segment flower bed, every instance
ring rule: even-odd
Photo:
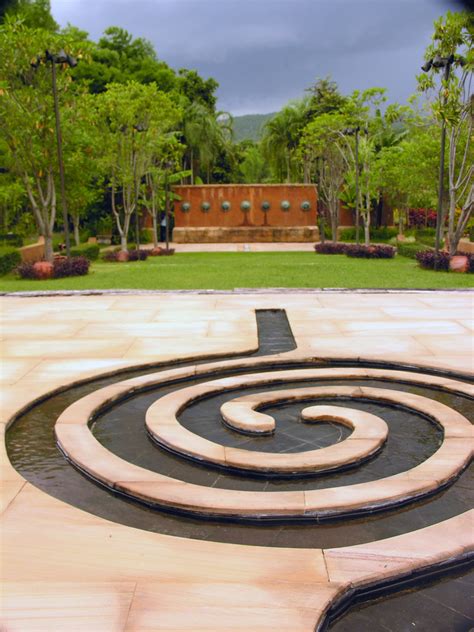
[[[429,250],[421,251],[416,254],[416,258],[420,266],[425,269],[435,270],[433,269],[448,271],[450,270],[450,264],[452,259],[447,251],[439,251],[437,257],[435,250]],[[470,273],[474,273],[474,255],[467,253],[458,252],[457,256],[466,257],[467,259],[467,268],[465,271]]]
[[[31,262],[25,262],[21,264],[16,268],[16,272],[21,278],[26,279],[36,280],[52,278],[61,278],[87,275],[89,270],[90,262],[86,257],[74,257],[70,258],[64,257],[56,257],[52,263],[42,261],[33,263]]]
[[[316,253],[321,254],[330,254],[328,255],[337,254],[345,254],[347,249],[347,244],[344,243],[327,241],[323,243],[322,242],[315,245],[315,249]]]
[[[347,256],[357,258],[367,258],[386,259],[393,258],[396,253],[396,248],[392,246],[388,245],[375,244],[367,246],[366,245],[348,244],[345,251]]]
[[[109,262],[142,261],[146,260],[149,255],[149,251],[143,249],[135,250],[124,251],[120,250],[113,251],[109,251],[104,254],[104,260]]]

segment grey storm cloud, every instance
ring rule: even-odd
[[[62,26],[71,23],[88,31],[93,39],[98,39],[105,28],[112,25],[122,26],[136,36],[145,37],[153,43],[159,56],[173,67],[196,68],[204,77],[213,76],[219,83],[219,108],[236,114],[275,111],[290,99],[301,97],[306,89],[319,77],[331,76],[345,93],[374,86],[387,87],[390,101],[404,101],[414,90],[425,47],[429,43],[434,19],[449,9],[456,10],[460,6],[452,0],[129,0],[51,0],[53,15]]]

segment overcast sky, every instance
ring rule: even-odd
[[[454,0],[92,0],[51,0],[53,16],[63,27],[69,22],[88,31],[92,39],[98,39],[105,28],[112,25],[122,26],[136,36],[145,37],[153,43],[160,59],[177,69],[181,67],[197,69],[201,75],[214,77],[220,83],[218,108],[235,114],[262,113],[279,110],[288,100],[301,97],[305,89],[319,77],[330,75],[337,81],[343,93],[375,86],[387,87],[390,101],[404,101],[415,89],[415,78],[423,59],[424,50],[430,39],[434,19],[449,9],[459,8]]]

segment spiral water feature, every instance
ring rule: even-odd
[[[472,404],[474,388],[466,377],[413,367],[373,366],[360,360],[334,362],[303,356],[294,350],[294,339],[283,311],[257,312],[260,347],[254,357],[226,358],[130,371],[77,385],[51,397],[22,413],[8,431],[7,442],[10,459],[23,476],[50,494],[97,515],[135,527],[183,537],[268,546],[323,548],[354,546],[410,532],[458,516],[471,508]],[[330,614],[334,618],[362,594],[355,589],[337,602]],[[462,578],[453,578],[459,595],[469,576],[463,566]],[[469,554],[449,561],[452,566],[467,564]],[[447,574],[446,559],[439,566]],[[350,620],[349,614],[334,628]],[[370,607],[363,616],[370,621]],[[387,591],[394,581],[383,583]],[[371,597],[366,588],[363,599]]]

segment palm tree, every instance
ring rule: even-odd
[[[264,153],[276,172],[279,179],[283,179],[283,175],[286,171],[286,181],[291,183],[293,162],[293,155],[298,146],[305,120],[308,106],[308,99],[292,102],[286,106],[274,117],[266,123],[262,140],[262,146]]]
[[[211,167],[220,149],[228,146],[233,134],[233,119],[229,113],[220,111],[215,112],[199,102],[194,102],[186,109],[184,120],[184,132],[185,142],[188,148],[188,160],[191,173],[191,183],[193,185],[200,166],[206,171],[208,184],[210,180]]]

